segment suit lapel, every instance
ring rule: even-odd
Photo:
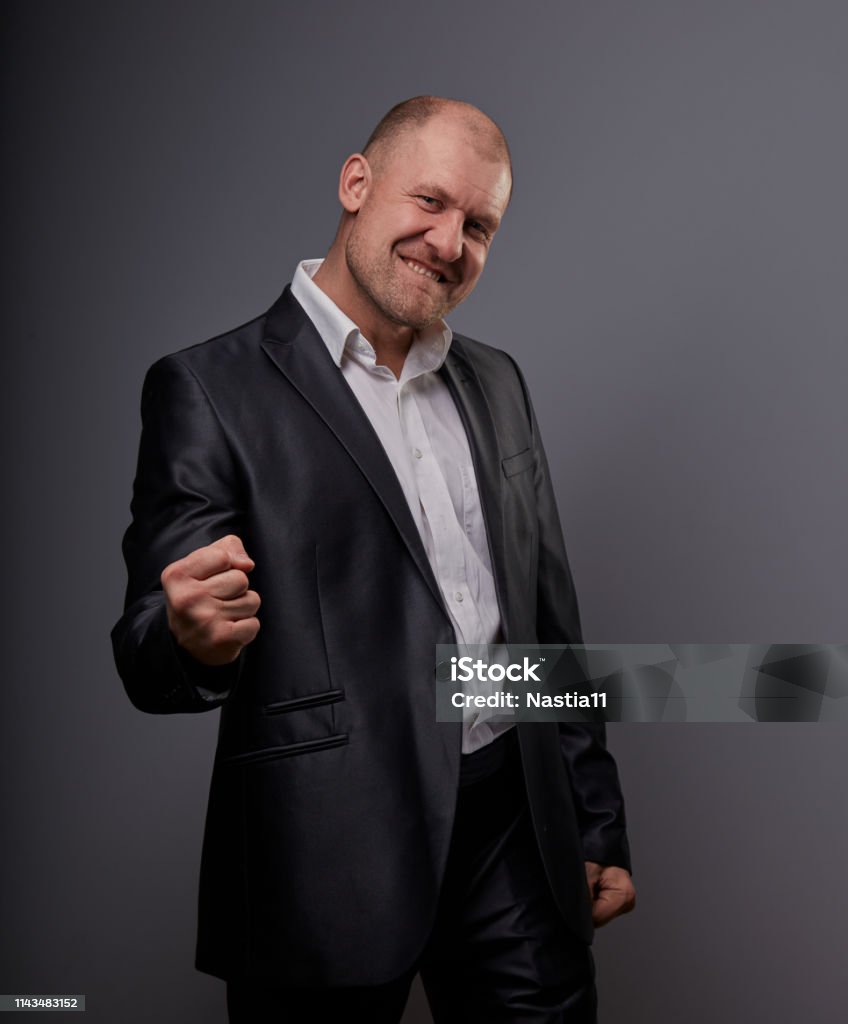
[[[268,314],[262,347],[276,367],[317,413],[347,451],[383,504],[403,539],[440,607],[445,608],[418,531],[391,463],[367,416],[332,359],[317,331],[287,287],[282,296]]]
[[[465,428],[472,456],[488,540],[504,637],[508,641],[507,624],[510,620],[507,595],[502,509],[502,480],[501,459],[493,417],[477,374],[465,352],[460,337],[454,337],[447,359],[439,372],[449,388]]]

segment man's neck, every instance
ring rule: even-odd
[[[350,280],[349,274],[339,272],[337,261],[340,257],[332,250],[311,279],[356,325],[375,351],[377,364],[387,366],[396,377],[400,378],[405,361],[414,340],[415,331],[407,326],[392,323],[376,310],[371,302]]]

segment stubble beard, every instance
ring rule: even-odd
[[[372,260],[361,243],[355,226],[347,240],[345,248],[345,259],[350,274],[358,289],[386,320],[394,324],[420,331],[443,319],[457,304],[433,299],[423,303],[420,292],[416,295],[414,281],[406,282],[400,277],[406,271],[398,265],[402,260],[393,252],[378,261]]]

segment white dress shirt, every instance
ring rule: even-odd
[[[500,638],[500,620],[486,532],[468,440],[458,412],[445,382],[436,372],[447,357],[453,334],[443,320],[416,334],[398,380],[388,367],[377,364],[375,350],[349,317],[311,280],[323,261],[313,260],[299,263],[291,288],[369,419],[397,475],[443,597],[459,645],[495,644]],[[486,721],[490,716],[478,709],[465,709],[463,720],[462,751],[467,754],[486,744],[510,725]]]

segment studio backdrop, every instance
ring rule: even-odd
[[[90,1022],[224,1022],[223,984],[193,971],[198,861],[217,715],[148,717],[131,708],[112,665],[108,635],[122,605],[121,535],[128,522],[143,372],[159,356],[222,332],[269,308],[301,259],[323,256],[335,231],[337,169],[391,104],[423,92],[477,103],[503,126],[515,163],[515,194],[476,294],[449,319],[454,328],[512,353],[527,376],[546,443],[588,640],[597,643],[848,644],[848,576],[845,382],[848,377],[848,132],[848,8],[838,0],[664,0],[543,3],[468,2],[157,2],[6,2],[1,74],[3,79],[3,504],[2,873],[0,993],[84,994]],[[848,738],[844,724],[620,724],[609,729],[628,804],[639,908],[597,936],[601,1019],[609,1024],[741,1024],[756,1017],[779,1024],[832,1024],[843,1001],[848,841],[844,807]],[[406,1020],[429,1020],[420,991],[415,991]]]

